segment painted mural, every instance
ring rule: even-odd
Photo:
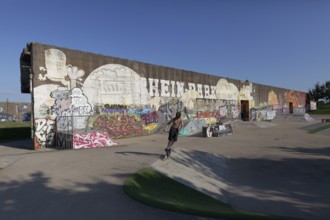
[[[223,78],[208,84],[195,83],[180,80],[158,79],[144,76],[125,65],[111,63],[99,66],[90,72],[69,63],[65,53],[60,50],[52,48],[45,50],[44,57],[45,62],[39,69],[37,84],[33,89],[34,107],[34,138],[36,148],[53,147],[59,147],[65,149],[76,149],[115,146],[119,144],[115,139],[145,135],[155,133],[163,129],[165,124],[179,111],[181,112],[186,126],[182,131],[181,135],[193,135],[201,131],[203,126],[221,121],[240,119],[241,101],[249,101],[250,119],[255,121],[266,120],[272,120],[279,114],[284,114],[290,103],[297,109],[305,102],[304,93],[297,93],[291,90],[278,94],[273,90],[269,91],[264,102],[256,101],[254,97],[256,85],[248,82],[240,83],[233,83]]]
[[[220,79],[217,84],[216,91],[216,97],[217,99],[228,100],[236,100],[237,102],[239,95],[239,91],[236,85],[232,83],[230,83],[225,79]]]

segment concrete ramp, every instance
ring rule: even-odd
[[[180,148],[176,148],[172,151],[170,159],[159,160],[152,164],[151,168],[179,182],[224,202],[228,203],[227,190],[228,186],[226,182],[228,178],[228,168],[229,158],[221,155],[189,150]]]
[[[241,210],[249,211],[282,216],[288,216],[311,220],[328,220],[330,215],[329,190],[329,177],[325,176],[329,171],[329,160],[297,158],[272,158],[266,157],[240,158],[231,158],[221,155],[179,148],[175,148],[169,159],[165,160],[159,160],[152,164],[151,168],[177,181]],[[293,150],[305,152],[308,149],[277,147],[283,151],[288,151]],[[323,156],[329,155],[329,148],[319,149]],[[318,152],[314,149],[311,153]]]
[[[306,120],[306,121],[310,122],[314,122],[315,121],[307,112],[306,114],[305,112],[304,117]]]

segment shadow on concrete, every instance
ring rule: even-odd
[[[298,153],[306,154],[311,155],[326,156],[330,156],[330,147],[318,148],[313,148],[295,147],[275,147],[278,149],[289,152]]]
[[[216,178],[226,183],[223,189],[219,188],[219,192],[226,196],[230,205],[239,209],[259,212],[269,214],[284,216],[289,216],[314,220],[325,220],[329,218],[330,214],[330,159],[296,158],[287,158],[279,160],[258,158],[230,158],[227,164],[223,166],[223,160],[222,156],[198,151],[185,151],[185,155],[179,159],[172,158],[175,162],[193,169],[196,173],[201,172],[212,178],[204,178],[200,181],[207,181],[210,186],[214,184],[212,179]],[[329,148],[319,149],[320,150],[299,148],[295,151],[302,153],[320,154],[329,153]],[[189,185],[194,185],[194,183],[182,177],[177,177],[176,180]],[[194,188],[199,188],[195,184]]]
[[[32,139],[25,139],[21,140],[9,140],[1,142],[0,143],[1,146],[9,147],[13,148],[22,149],[30,150],[34,150],[34,144]]]
[[[48,186],[52,179],[48,177],[41,172],[37,172],[30,175],[27,180],[6,182],[1,181],[0,186],[1,197],[0,198],[0,213],[1,219],[111,219],[111,216],[115,213],[105,212],[112,206],[117,202],[109,198],[115,197],[114,193],[120,191],[121,186],[117,186],[102,182],[95,184],[75,184],[74,189],[60,189],[52,188]]]
[[[292,216],[309,219],[327,220],[330,215],[330,160],[318,159],[302,159],[288,158],[290,159],[278,160],[256,159],[235,159],[231,161],[230,171],[231,173],[229,180],[230,190],[230,202],[240,207],[254,211],[258,209],[263,210],[273,214],[279,213],[286,216]]]
[[[156,154],[152,153],[140,152],[127,151],[123,152],[116,152],[114,153],[126,156],[134,155],[141,156],[146,156],[159,157],[163,155],[161,154]]]
[[[197,132],[197,133],[190,135],[184,136],[187,137],[203,137],[203,133],[201,132]]]
[[[306,126],[300,128],[300,129],[309,131],[315,129],[322,127],[324,125],[321,123],[313,123],[313,124]]]
[[[36,172],[19,181],[0,181],[0,219],[5,220],[14,219],[18,220],[31,219],[37,220],[52,219],[80,219],[85,220],[96,219],[100,220],[119,219],[125,220],[132,219],[142,220],[149,219],[182,219],[186,220],[191,219],[199,219],[198,217],[170,212],[153,208],[134,201],[124,193],[122,186],[102,181],[95,183],[77,183],[72,180],[69,186],[60,185],[56,187],[52,185],[53,180],[42,172]],[[121,174],[112,176],[118,178],[126,177],[133,174]]]

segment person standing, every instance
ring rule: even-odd
[[[173,118],[166,124],[166,128],[165,129],[172,123],[171,127],[169,131],[168,142],[166,149],[165,147],[166,156],[168,159],[171,153],[171,148],[178,138],[178,136],[180,132],[183,127],[183,121],[181,118],[181,112],[177,112],[175,117]]]

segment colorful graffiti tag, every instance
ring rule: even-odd
[[[143,128],[141,119],[137,116],[136,115],[122,114],[113,114],[111,115],[101,115],[96,117],[92,124],[93,125],[93,129],[102,130],[102,129],[106,131],[112,138],[118,138],[127,137],[140,136],[144,135],[149,134],[149,131]]]

